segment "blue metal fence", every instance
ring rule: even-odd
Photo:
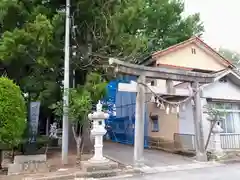
[[[130,92],[122,92],[118,91],[118,83],[128,83],[132,80],[136,81],[136,77],[129,76],[125,76],[124,78],[112,81],[108,84],[107,89],[107,95],[105,99],[104,100],[104,104],[106,104],[108,108],[110,115],[109,119],[106,120],[107,130],[108,137],[113,141],[125,144],[129,144],[133,145],[134,143],[134,139],[135,119],[135,115],[136,97],[136,93]],[[148,134],[148,129],[147,112],[145,112],[145,131],[143,132],[145,137],[144,140],[144,146],[148,148],[148,138],[147,140]],[[116,114],[113,114],[114,111],[116,111]]]

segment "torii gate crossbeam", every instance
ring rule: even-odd
[[[132,88],[133,90],[136,89],[137,94],[136,101],[135,125],[134,148],[134,165],[142,165],[144,158],[143,159],[144,145],[144,124],[145,102],[145,97],[147,92],[146,87],[142,84],[146,84],[146,78],[161,79],[166,80],[167,90],[164,94],[174,95],[174,89],[172,81],[179,81],[190,82],[196,91],[194,98],[195,102],[194,116],[194,120],[196,143],[196,148],[197,160],[202,161],[207,161],[206,152],[204,146],[204,142],[202,126],[202,120],[201,107],[200,94],[199,83],[205,84],[213,82],[215,76],[205,73],[201,73],[175,69],[171,68],[155,67],[150,67],[128,63],[116,59],[110,58],[109,60],[109,64],[115,67],[115,72],[128,75],[133,75],[138,77],[136,88]]]
[[[130,75],[140,76],[142,75],[146,77],[147,78],[162,79],[166,79],[176,81],[192,82],[205,83],[209,83],[213,82],[213,75],[205,73],[203,73],[188,71],[171,68],[166,68],[158,66],[159,67],[148,67],[146,66],[133,64],[115,59],[111,58],[109,61],[109,64],[115,66],[116,68],[115,70],[119,73]]]

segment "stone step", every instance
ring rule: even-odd
[[[96,171],[89,173],[88,174],[83,177],[85,178],[103,178],[116,176],[123,170],[119,169],[114,169],[112,170],[106,170]],[[76,177],[77,178],[78,178],[77,174]]]
[[[119,165],[118,167],[118,163],[111,161],[109,161],[105,163],[91,163],[87,161],[83,162],[82,163],[82,167],[83,171],[87,172],[91,172],[105,170],[111,170],[118,169]]]

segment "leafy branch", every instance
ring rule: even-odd
[[[89,131],[88,124],[89,124],[87,118],[88,113],[90,113],[93,108],[93,105],[97,103],[96,102],[104,97],[106,91],[106,87],[107,83],[106,82],[99,74],[95,73],[91,73],[87,76],[86,83],[82,86],[77,86],[79,87],[73,89],[69,89],[69,100],[68,115],[72,125],[72,129],[75,141],[76,141],[77,147],[77,155],[79,158],[81,154],[80,150],[82,149],[83,143],[83,139],[84,131]],[[53,104],[50,108],[54,110],[55,115],[61,118],[63,114],[63,101],[58,101],[57,103]]]
[[[208,114],[208,118],[207,118],[210,122],[210,128],[207,140],[205,146],[205,150],[206,150],[210,141],[211,135],[212,132],[214,127],[218,121],[222,121],[225,114],[225,112],[220,111],[215,108],[214,108],[210,105],[205,105],[204,108],[205,109],[204,113]]]

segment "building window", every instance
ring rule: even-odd
[[[158,132],[159,130],[159,125],[158,120],[153,120],[152,128],[152,132]]]
[[[191,50],[192,54],[196,54],[196,49],[195,48],[191,48]]]
[[[151,81],[151,86],[154,86],[155,84],[155,82],[153,81]]]
[[[222,112],[224,119],[222,123],[221,121],[221,126],[223,129],[223,133],[240,133],[240,105],[236,103],[215,103],[210,105],[215,108],[219,111]]]
[[[159,130],[159,122],[158,115],[150,115],[150,117],[152,121],[152,132],[158,132]]]
[[[218,82],[222,83],[226,83],[227,82],[227,78],[226,77],[224,77],[218,80],[220,81]]]

